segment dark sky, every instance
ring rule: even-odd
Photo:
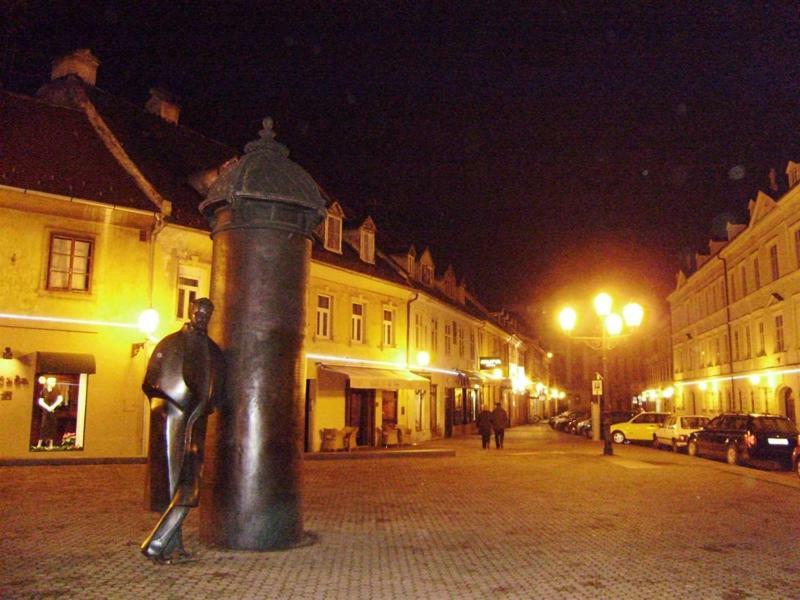
[[[262,116],[274,116],[278,138],[335,198],[369,210],[378,222],[431,249],[442,267],[450,261],[489,304],[521,305],[559,295],[582,293],[599,282],[611,282],[631,296],[663,298],[671,289],[683,254],[701,248],[726,219],[746,217],[747,200],[766,185],[768,168],[783,170],[787,159],[800,160],[800,78],[798,5],[793,2],[379,2],[48,2],[2,1],[2,81],[6,87],[31,92],[46,77],[52,57],[78,47],[90,47],[101,62],[97,86],[143,104],[150,86],[167,88],[179,96],[182,122],[238,148],[256,136]]]

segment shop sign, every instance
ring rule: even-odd
[[[498,357],[480,357],[479,360],[480,369],[492,369],[497,368],[502,366],[502,359]]]

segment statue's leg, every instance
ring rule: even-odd
[[[163,562],[184,553],[182,539],[182,523],[188,514],[190,507],[186,506],[177,506],[171,503],[170,507],[166,510],[150,535],[145,539],[140,548],[143,554],[154,561]]]

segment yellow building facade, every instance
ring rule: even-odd
[[[697,255],[697,270],[688,277],[679,273],[677,289],[669,296],[672,316],[672,343],[675,384],[674,409],[679,412],[713,415],[724,411],[761,412],[785,415],[796,422],[799,415],[795,399],[800,380],[800,219],[800,191],[796,164],[789,162],[790,189],[777,200],[762,192],[749,204],[749,221],[741,225],[728,224],[726,240],[709,242],[709,253]]]
[[[97,60],[83,50],[54,65],[54,78],[35,99],[0,92],[0,121],[10,152],[0,157],[0,236],[6,247],[0,269],[0,421],[0,461],[143,460],[148,448],[149,404],[140,387],[154,342],[184,325],[191,299],[210,295],[212,241],[197,208],[210,181],[235,152],[177,125],[178,108],[163,110],[164,94],[153,95],[144,111],[120,104],[93,87]],[[469,433],[480,403],[502,402],[516,424],[527,420],[531,389],[545,362],[535,359],[544,352],[506,318],[490,313],[457,280],[452,269],[437,270],[430,253],[387,243],[369,215],[358,216],[330,199],[327,218],[314,237],[307,296],[307,315],[303,370],[306,451],[332,450],[330,432],[352,431],[347,447],[416,443],[442,436]],[[157,155],[180,155],[181,172],[151,159]],[[141,323],[140,316],[158,314],[158,322]],[[491,367],[481,370],[482,359],[490,359]],[[147,144],[158,144],[158,152],[147,151]],[[131,138],[137,130],[145,132],[143,139]]]

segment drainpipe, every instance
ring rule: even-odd
[[[732,341],[731,328],[730,302],[727,272],[727,260],[717,254],[716,258],[722,262],[723,266],[723,276],[725,299],[726,321],[727,338],[728,338],[727,348],[729,360],[729,373],[731,388],[731,402],[735,404],[735,383],[733,367]]]
[[[411,352],[410,333],[411,323],[410,319],[411,311],[411,304],[416,301],[419,297],[419,292],[414,292],[414,297],[410,299],[407,303],[407,310],[406,333],[406,368],[410,368],[411,363],[410,356]]]
[[[155,268],[155,251],[157,238],[161,231],[167,226],[164,217],[164,213],[156,213],[152,227],[148,230],[149,246],[149,268],[148,297],[148,309],[153,307]]]

